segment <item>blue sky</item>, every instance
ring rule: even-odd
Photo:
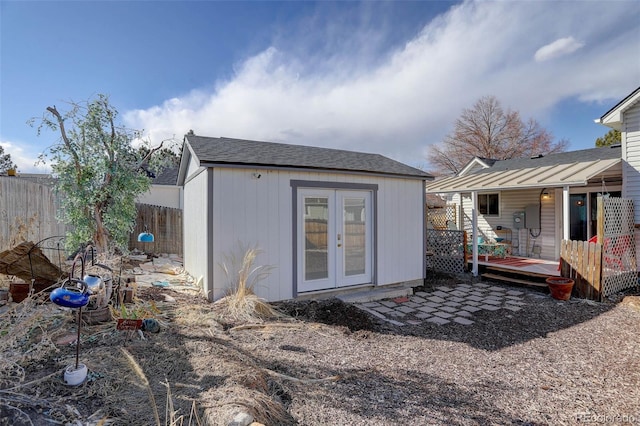
[[[143,130],[153,144],[174,137],[179,140],[190,128],[200,135],[233,137],[374,152],[426,169],[425,150],[452,131],[455,119],[483,95],[495,95],[505,107],[520,111],[523,118],[535,118],[557,138],[569,139],[571,150],[593,147],[595,139],[609,130],[592,122],[640,85],[640,1],[523,2],[408,2],[347,2],[77,1],[0,1],[0,143],[24,172],[32,172],[38,154],[58,141],[58,135],[48,131],[39,136],[25,121],[41,115],[49,104],[65,110],[67,101],[83,101],[99,93],[107,93],[127,126]]]

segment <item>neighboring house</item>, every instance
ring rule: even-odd
[[[634,221],[636,225],[636,253],[640,253],[638,226],[640,226],[640,87],[639,87],[599,118],[594,121],[621,132],[621,157],[623,161],[623,169],[622,167],[623,180],[622,197],[629,198],[634,201]]]
[[[494,241],[497,237],[511,242],[512,255],[555,260],[559,259],[561,239],[587,240],[596,233],[596,199],[600,193],[619,197],[622,189],[622,163],[620,146],[574,151],[535,157],[499,161],[475,158],[456,176],[437,180],[426,185],[428,192],[449,194],[452,201],[459,207],[458,228],[467,231],[471,241],[478,241],[479,237],[486,241]],[[473,272],[478,274],[477,253],[474,253]]]
[[[137,202],[145,204],[181,209],[183,205],[182,194],[182,187],[176,184],[179,170],[178,166],[169,166],[153,178],[149,191],[138,197]]]
[[[22,173],[18,171],[15,176],[17,178],[27,180],[45,185],[52,187],[56,184],[56,178],[53,178],[51,174],[39,173]]]
[[[186,270],[202,283],[208,298],[215,301],[225,295],[230,285],[221,265],[229,262],[230,256],[238,254],[239,245],[261,249],[255,264],[273,266],[271,274],[254,288],[257,295],[271,301],[290,299],[303,295],[377,287],[395,284],[422,285],[425,275],[424,243],[425,180],[433,179],[431,175],[380,155],[322,148],[224,138],[204,137],[188,134],[185,138],[177,184],[184,185],[184,265]]]

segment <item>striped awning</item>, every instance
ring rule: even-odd
[[[434,193],[511,190],[531,188],[546,188],[570,186],[586,186],[590,180],[599,177],[604,177],[616,175],[621,176],[621,167],[622,159],[614,158],[538,167],[497,171],[491,172],[491,168],[476,173],[439,179],[427,183],[427,192]]]

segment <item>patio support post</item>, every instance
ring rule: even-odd
[[[471,195],[472,201],[472,223],[471,221],[472,229],[472,245],[472,276],[478,276],[478,231],[477,227],[478,223],[477,217],[478,203],[478,197],[477,191],[472,191]]]
[[[570,240],[570,203],[569,190],[569,186],[564,186],[563,189],[562,207],[563,229],[563,240]]]

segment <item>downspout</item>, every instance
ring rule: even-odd
[[[478,232],[477,227],[478,221],[477,217],[478,201],[477,191],[471,191],[472,205],[472,224],[471,222],[472,228],[472,275],[476,277],[478,276],[478,243]]]
[[[570,240],[570,203],[569,190],[569,186],[564,186],[563,189],[562,218],[563,216],[563,240]]]
[[[422,257],[423,263],[422,272],[423,270],[423,284],[426,285],[426,275],[427,263],[426,259],[427,243],[427,225],[426,221],[427,217],[426,215],[427,211],[426,205],[427,201],[427,181],[423,179],[422,192],[422,215],[423,239],[422,243],[423,253]]]

